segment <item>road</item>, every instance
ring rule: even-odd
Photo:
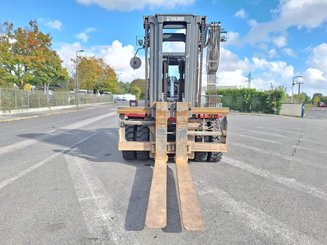
[[[327,119],[327,107],[312,107],[314,108],[310,108],[309,112],[307,113],[306,118],[317,119]]]
[[[169,163],[168,176],[168,224],[165,229],[154,230],[144,227],[147,202],[152,173],[151,161],[145,162],[125,162],[117,150],[117,117],[114,106],[101,106],[91,109],[4,123],[0,123],[0,244],[327,244],[327,120],[290,118],[274,116],[258,116],[234,114],[230,115],[228,136],[229,150],[220,163],[189,163],[207,228],[201,232],[189,232],[182,229],[179,216],[174,163]]]

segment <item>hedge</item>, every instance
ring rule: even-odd
[[[275,113],[279,113],[281,106],[285,99],[285,92],[280,89],[275,89],[267,91],[258,91],[255,89],[244,88],[242,89],[220,89],[216,91],[217,95],[222,95],[221,101],[224,107],[228,107],[232,110],[243,112],[252,112],[271,113],[269,114]]]

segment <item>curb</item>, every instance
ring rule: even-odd
[[[3,115],[13,115],[25,113],[34,112],[39,112],[57,110],[73,108],[76,108],[76,105],[67,105],[65,106],[57,106],[49,107],[33,108],[23,109],[11,110],[7,112],[0,111],[0,116]],[[113,104],[115,102],[100,102],[102,103],[97,103],[81,104],[80,107],[90,106],[95,105],[109,104]]]
[[[300,117],[293,116],[281,115],[271,114],[257,113],[253,113],[237,112],[230,112],[230,114],[237,115],[243,115],[265,117],[275,117],[290,118],[294,118],[303,119]]]

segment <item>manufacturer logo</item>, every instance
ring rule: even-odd
[[[185,20],[183,16],[167,16],[166,19],[166,21],[184,21]]]

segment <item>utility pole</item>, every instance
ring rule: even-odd
[[[251,88],[251,81],[253,78],[251,76],[251,72],[249,72],[248,77],[248,88]]]
[[[248,74],[248,79],[245,81],[243,81],[248,83],[248,88],[251,88],[251,80],[253,80],[253,76],[252,78],[251,73],[250,71]]]
[[[300,88],[301,84],[305,84],[302,82],[297,82],[298,86],[298,94],[300,94]]]
[[[292,80],[292,94],[291,103],[293,103],[294,91],[293,92],[295,84],[298,84],[299,84],[298,93],[299,95],[300,89],[300,85],[298,81],[294,80],[297,78],[303,78],[303,76],[301,75],[297,75],[299,76],[294,76]],[[294,82],[296,81],[296,83]],[[303,82],[302,83],[303,85]]]

